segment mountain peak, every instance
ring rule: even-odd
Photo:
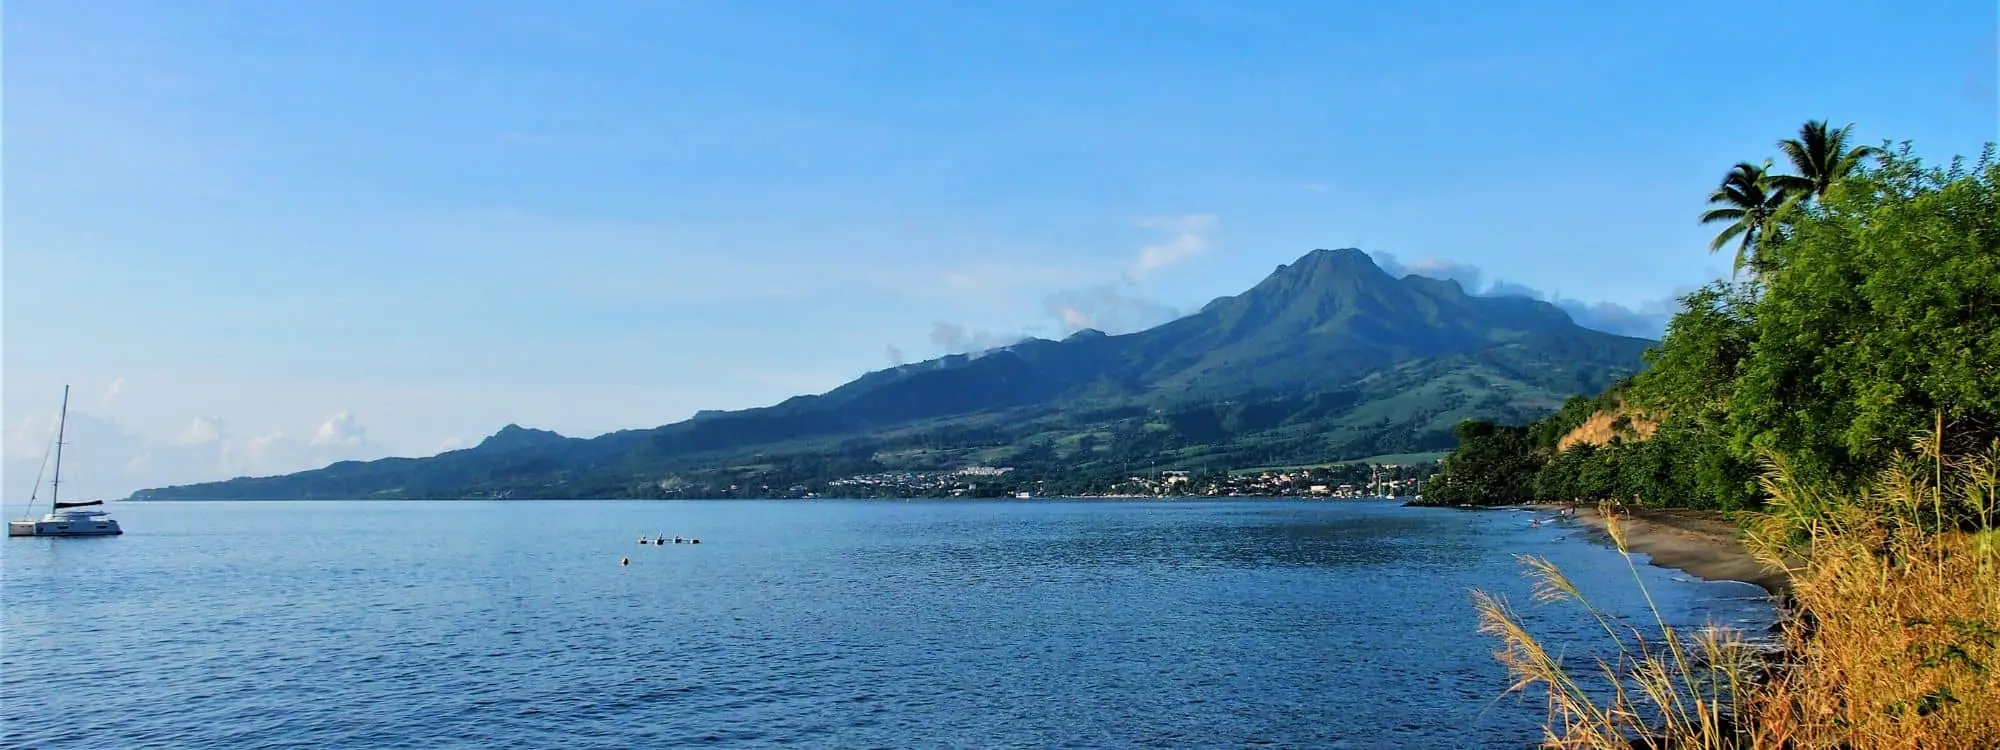
[[[513,423],[509,423],[494,434],[483,440],[476,448],[491,450],[509,450],[546,444],[553,442],[559,442],[568,439],[553,431],[525,428]]]
[[[1350,296],[1355,290],[1393,283],[1395,279],[1380,268],[1368,254],[1356,248],[1316,249],[1290,264],[1279,266],[1251,292],[1281,293],[1291,295],[1322,296],[1328,294]]]
[[[1379,270],[1371,256],[1356,248],[1343,248],[1339,249],[1315,249],[1289,264],[1280,264],[1273,272],[1273,276],[1284,274],[1309,274],[1323,270],[1339,271],[1372,268]]]
[[[1301,261],[1324,262],[1363,262],[1369,265],[1374,265],[1373,257],[1358,248],[1348,247],[1349,248],[1328,249],[1322,248],[1316,249],[1301,257]]]

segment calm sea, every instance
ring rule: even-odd
[[[1622,560],[1572,527],[1529,527],[1530,513],[1401,508],[1385,502],[883,501],[122,503],[110,506],[129,532],[114,539],[5,539],[0,656],[0,745],[12,747],[620,748],[700,745],[870,747],[1524,747],[1537,739],[1538,702],[1497,696],[1506,683],[1467,598],[1474,586],[1509,594],[1538,631],[1585,649],[1591,627],[1570,609],[1533,606],[1513,554],[1548,555],[1602,603],[1635,615],[1643,611]],[[1639,568],[1670,620],[1764,627],[1772,615],[1752,587]],[[701,545],[638,546],[637,537],[695,535]]]

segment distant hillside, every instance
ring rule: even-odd
[[[475,447],[430,458],[349,462],[303,473],[141,491],[134,498],[619,497],[698,493],[777,494],[840,476],[879,471],[948,469],[971,465],[1013,466],[1024,476],[1108,475],[1161,468],[1289,465],[1451,448],[1453,425],[1465,418],[1528,421],[1555,409],[1570,395],[1596,392],[1636,370],[1648,341],[1583,329],[1547,302],[1468,295],[1456,282],[1388,275],[1360,250],[1315,250],[1239,295],[1215,300],[1194,314],[1145,331],[1114,336],[1086,330],[1060,341],[1039,339],[872,372],[822,395],[800,396],[766,408],[704,413],[684,422],[581,439],[510,426]]]

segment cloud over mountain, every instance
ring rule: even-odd
[[[934,324],[928,339],[945,353],[971,353],[1011,345],[1027,337],[1023,334],[1003,334],[982,330],[970,330],[962,325],[940,321]]]
[[[1115,334],[1145,329],[1174,319],[1180,314],[1175,308],[1140,296],[1137,287],[1129,282],[1124,284],[1103,284],[1081,289],[1067,290],[1049,295],[1044,302],[1045,311],[1056,318],[1063,333],[1091,328]]]
[[[1139,226],[1164,232],[1166,237],[1141,249],[1134,263],[1135,275],[1141,277],[1210,250],[1210,238],[1218,223],[1214,214],[1187,214],[1178,216],[1148,217],[1138,220]]]
[[[1404,263],[1392,253],[1377,251],[1369,254],[1385,272],[1397,277],[1412,275],[1455,281],[1470,294],[1488,297],[1522,297],[1550,302],[1571,316],[1580,326],[1610,333],[1647,338],[1657,338],[1663,335],[1667,323],[1678,308],[1678,298],[1692,291],[1694,287],[1679,287],[1666,297],[1643,301],[1636,305],[1625,305],[1609,302],[1590,302],[1566,298],[1525,285],[1497,278],[1488,283],[1483,269],[1479,266],[1443,259],[1422,259]]]

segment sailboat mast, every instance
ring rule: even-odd
[[[52,506],[59,500],[60,472],[64,434],[66,426],[66,412],[70,386],[65,384],[63,400],[59,418],[59,429],[55,449],[55,469],[52,481],[52,494],[51,498]]]

